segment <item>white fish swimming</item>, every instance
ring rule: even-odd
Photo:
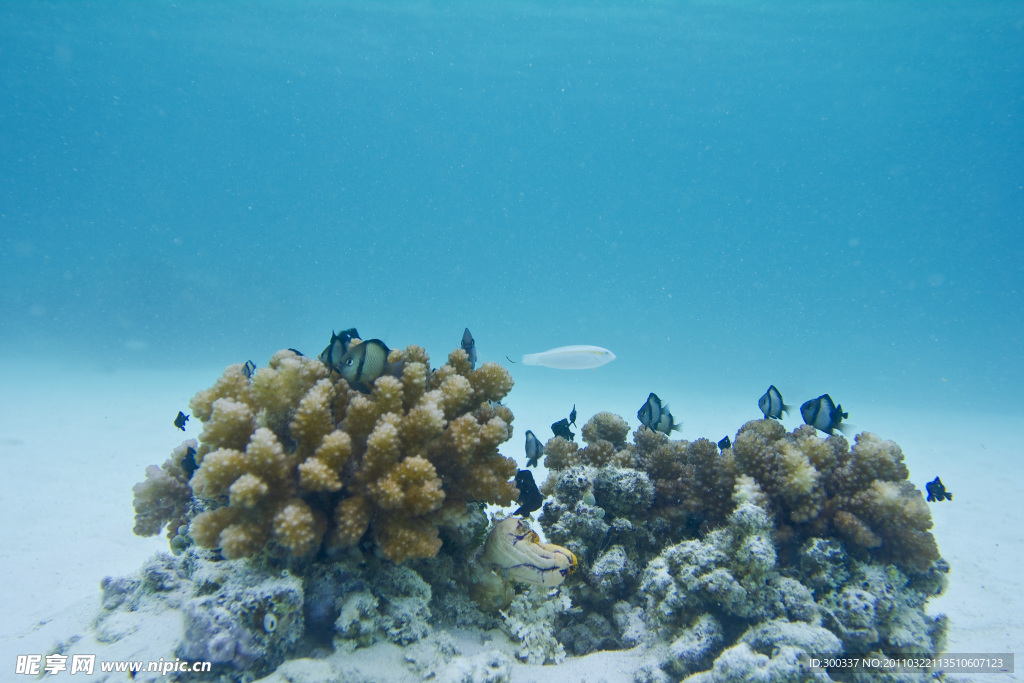
[[[522,359],[524,365],[536,365],[559,369],[583,369],[596,368],[613,360],[617,357],[609,350],[601,347],[585,345],[575,345],[555,348],[541,353],[525,354]]]

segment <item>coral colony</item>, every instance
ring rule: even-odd
[[[513,413],[501,402],[514,384],[506,370],[493,362],[475,368],[464,343],[435,369],[417,345],[389,352],[385,373],[356,390],[328,363],[288,350],[276,353],[264,369],[235,364],[190,402],[191,415],[204,424],[198,440],[184,442],[161,467],[151,466],[135,489],[136,534],[157,535],[165,525],[174,555],[159,555],[135,578],[107,579],[96,631],[108,640],[117,640],[117,613],[142,609],[179,609],[184,625],[175,656],[215,662],[214,671],[194,680],[254,680],[289,660],[350,650],[386,640],[408,648],[407,665],[421,677],[457,670],[462,680],[510,680],[513,663],[505,654],[465,655],[443,635],[447,628],[505,629],[520,661],[548,665],[599,650],[639,648],[644,654],[633,681],[854,680],[849,672],[809,670],[808,654],[937,654],[944,646],[946,619],[925,614],[926,600],[944,590],[947,569],[930,532],[931,516],[922,494],[910,482],[899,446],[865,432],[851,446],[839,433],[823,438],[809,425],[790,432],[771,418],[745,423],[730,442],[676,440],[644,425],[632,433],[621,416],[600,412],[582,427],[583,446],[559,435],[535,451],[550,471],[540,521],[547,543],[520,516],[486,516],[486,504],[509,506],[518,498],[516,462],[497,451],[512,436]],[[930,672],[909,671],[900,680],[930,680]],[[412,645],[430,641],[429,656]]]

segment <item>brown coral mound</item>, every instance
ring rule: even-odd
[[[652,515],[662,517],[677,526],[681,532],[687,527],[704,531],[723,523],[734,508],[732,496],[736,481],[737,469],[731,453],[720,454],[717,445],[705,438],[692,442],[683,440],[673,441],[661,432],[641,427],[634,434],[635,457],[639,469],[647,472],[655,488],[655,498]]]
[[[867,432],[858,435],[852,448],[843,436],[819,437],[811,426],[802,426],[789,433],[772,420],[755,420],[744,425],[734,441],[733,450],[739,470],[752,478],[767,497],[783,537],[798,542],[809,536],[839,536],[852,551],[870,555],[873,559],[922,570],[939,558],[937,545],[930,531],[932,524],[930,512],[921,493],[907,478],[909,473],[898,445]]]
[[[649,518],[653,528],[669,543],[704,532],[724,522],[740,500],[751,500],[773,512],[781,549],[794,548],[811,536],[842,538],[853,552],[912,569],[923,569],[939,558],[929,509],[920,491],[907,481],[908,473],[899,445],[866,432],[858,435],[852,448],[841,434],[820,438],[814,428],[804,425],[789,433],[778,421],[766,419],[747,422],[739,431],[731,447],[720,454],[717,445],[706,439],[673,441],[665,434],[642,427],[634,432],[632,444],[613,446],[611,439],[620,440],[621,418],[602,412],[584,427],[585,448],[556,437],[546,445],[546,466],[556,470],[578,465],[634,467],[647,473],[656,491]]]
[[[389,360],[396,373],[377,378],[369,395],[360,394],[318,360],[282,350],[248,380],[241,365],[230,366],[212,388],[198,393],[190,405],[194,416],[205,423],[196,456],[199,467],[189,484],[196,497],[205,500],[209,508],[192,519],[190,534],[199,545],[218,548],[228,558],[255,555],[271,540],[295,555],[308,555],[324,547],[348,546],[371,538],[383,556],[394,561],[434,556],[440,548],[439,524],[461,518],[471,500],[506,505],[515,500],[515,461],[500,455],[497,447],[511,437],[513,413],[499,402],[512,387],[511,377],[501,366],[490,362],[473,371],[463,350],[452,351],[446,364],[431,373],[428,355],[418,346],[392,352]],[[156,487],[175,489],[166,476],[152,477],[137,505],[166,505]],[[152,534],[157,517],[179,514],[155,510],[142,516],[136,529]]]

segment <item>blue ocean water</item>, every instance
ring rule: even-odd
[[[501,360],[568,343],[610,347],[619,359],[588,377],[635,392],[637,407],[650,389],[671,397],[724,396],[754,403],[769,383],[796,388],[790,404],[828,391],[840,401],[939,411],[1017,411],[1024,374],[1021,293],[1024,274],[1024,5],[1018,2],[492,2],[6,2],[0,8],[0,347],[3,356],[103,368],[218,366],[251,358],[259,364],[284,346],[318,354],[334,330],[353,326],[396,347],[418,342],[440,361],[470,326],[484,360]],[[559,372],[512,367],[518,381],[560,381]]]

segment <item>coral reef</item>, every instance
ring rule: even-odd
[[[646,644],[664,650],[652,679],[700,674],[710,681],[737,666],[758,676],[774,673],[800,677],[797,654],[817,651],[938,652],[944,639],[945,621],[926,616],[925,601],[944,590],[946,566],[937,553],[922,495],[909,483],[898,445],[862,433],[851,450],[843,437],[818,438],[812,429],[800,428],[789,434],[775,420],[752,421],[739,430],[734,447],[721,452],[710,440],[676,441],[644,427],[633,433],[633,443],[605,441],[615,453],[594,458],[598,428],[594,419],[584,431],[586,448],[561,439],[548,441],[557,464],[564,464],[544,483],[549,498],[539,519],[549,540],[564,546],[580,557],[579,572],[564,585],[575,607],[556,621],[556,636],[571,654],[583,654],[598,649]],[[874,539],[849,533],[848,528],[866,529]],[[604,414],[599,423],[612,424]]]
[[[820,438],[812,427],[801,426],[789,434],[778,421],[765,419],[748,422],[738,432],[731,448],[720,453],[716,444],[706,439],[672,441],[665,434],[642,427],[633,433],[633,443],[624,443],[615,416],[599,412],[583,429],[586,448],[557,437],[547,443],[545,465],[558,472],[557,486],[566,486],[560,474],[579,466],[645,472],[655,492],[645,524],[662,545],[697,536],[723,523],[739,502],[749,500],[765,505],[775,518],[781,551],[791,553],[810,537],[841,537],[861,558],[894,563],[903,568],[923,570],[939,558],[929,510],[920,491],[907,480],[908,474],[900,447],[869,432],[858,435],[852,449],[841,434]],[[613,504],[600,506],[617,517],[633,518]],[[549,519],[561,517],[559,508],[550,507]],[[602,489],[593,481],[587,484],[598,497]]]
[[[472,501],[509,505],[518,493],[511,481],[516,471],[515,461],[498,454],[497,446],[511,437],[512,412],[498,402],[511,390],[512,380],[501,366],[489,362],[472,371],[464,350],[452,351],[446,364],[432,371],[423,348],[412,346],[390,354],[389,363],[395,374],[377,377],[368,396],[356,391],[319,361],[288,350],[276,353],[267,366],[247,377],[243,365],[231,365],[210,389],[198,393],[190,403],[192,414],[204,424],[195,456],[198,467],[188,484],[200,510],[191,521],[189,534],[201,547],[218,548],[225,558],[253,556],[268,548],[281,548],[293,556],[308,556],[323,548],[334,551],[370,539],[383,557],[396,561],[436,556],[441,544],[439,526],[458,523]],[[149,469],[147,481],[136,487],[137,533],[152,534],[169,521],[172,537],[186,514],[181,504],[190,497],[180,471],[166,465],[162,473]]]
[[[838,537],[844,540],[848,549],[862,558],[893,563],[904,569],[924,570],[939,559],[937,544],[929,530],[932,525],[930,512],[920,491],[907,480],[908,472],[899,446],[867,432],[858,435],[852,449],[843,436],[818,437],[814,429],[805,425],[787,434],[780,424],[771,420],[757,420],[746,424],[737,435],[732,449],[739,471],[753,478],[775,515],[780,537],[791,548],[811,537]]]
[[[142,614],[168,614],[167,624],[179,626],[177,641],[168,643],[168,654],[192,661],[209,661],[214,665],[211,673],[182,677],[175,680],[251,681],[276,669],[280,676],[289,669],[286,661],[323,652],[326,645],[345,655],[378,642],[406,647],[424,641],[416,656],[407,658],[415,671],[429,671],[440,680],[509,680],[511,660],[500,652],[464,656],[437,625],[455,626],[451,616],[439,610],[430,585],[407,563],[401,565],[373,558],[366,562],[355,555],[339,561],[310,563],[304,576],[257,561],[222,562],[211,550],[191,547],[178,556],[158,554],[133,576],[106,579],[103,583],[102,608],[91,626],[98,641],[109,644],[132,636]],[[504,644],[510,654],[515,647],[535,658],[545,651],[555,658],[560,645],[550,636],[552,616],[567,605],[567,597],[547,607],[540,591],[526,609],[513,607],[506,618],[506,628],[522,637]],[[497,611],[485,628],[494,628],[502,623]],[[325,674],[324,680],[338,680],[338,672]],[[344,680],[363,680],[354,674]],[[325,673],[334,669],[326,663]]]
[[[813,680],[804,663],[808,654],[873,653],[883,654],[939,653],[944,646],[946,619],[930,617],[923,610],[928,597],[941,591],[945,579],[922,573],[913,581],[893,565],[868,564],[849,557],[835,542],[814,538],[805,544],[797,567],[787,565],[778,558],[771,540],[775,530],[765,509],[748,502],[737,507],[726,524],[700,540],[685,541],[669,547],[647,565],[643,573],[639,593],[644,596],[644,616],[649,630],[669,645],[661,662],[661,669],[676,677],[704,672],[686,680],[705,681],[728,680],[741,669],[758,681],[762,675],[782,676],[782,680]]]
[[[788,433],[777,420],[748,421],[725,450],[707,439],[677,440],[643,426],[632,433],[624,419],[608,412],[595,414],[581,429],[582,444],[557,436],[545,445],[547,500],[539,517],[544,541],[520,517],[486,511],[487,504],[509,505],[516,497],[516,463],[497,452],[511,434],[512,412],[500,402],[513,385],[507,371],[490,362],[475,370],[461,348],[434,370],[422,348],[412,346],[390,353],[386,372],[359,392],[321,362],[284,350],[250,378],[241,365],[229,367],[213,387],[196,395],[189,407],[204,427],[198,441],[185,443],[135,487],[136,533],[155,536],[166,523],[175,554],[156,557],[139,575],[105,581],[102,612],[93,625],[98,639],[113,642],[132,630],[132,613],[146,609],[176,612],[185,626],[174,654],[216,663],[211,679],[238,681],[269,673],[269,680],[368,680],[353,661],[332,658],[318,673],[291,674],[287,660],[333,651],[354,656],[370,645],[399,649],[412,675],[439,681],[510,681],[515,659],[538,667],[599,650],[633,648],[654,666],[640,665],[633,673],[635,681],[856,680],[856,675],[808,669],[806,654],[936,654],[945,646],[946,619],[926,614],[927,601],[945,589],[948,567],[939,556],[923,494],[910,483],[900,447],[867,432],[851,445],[839,434],[823,438],[807,425]],[[930,674],[910,672],[899,680],[923,680]]]
[[[124,617],[144,612],[179,611],[182,627],[180,639],[174,648],[175,656],[191,661],[209,661],[220,671],[230,676],[266,672],[280,664],[294,649],[304,635],[302,580],[285,572],[270,572],[256,566],[204,561],[194,548],[179,556],[157,555],[136,576],[104,580],[102,609],[92,624],[98,641],[114,642],[130,634],[135,628]]]
[[[766,618],[783,618],[814,623],[820,622],[820,614],[810,590],[798,582],[785,579],[776,570],[777,555],[772,540],[772,524],[767,514],[762,508],[746,502],[734,512],[727,525],[710,533],[705,539],[685,541],[669,547],[647,565],[641,580],[640,591],[645,596],[648,621],[664,635],[685,626],[688,616],[694,614],[710,614],[719,618],[761,619]]]
[[[431,588],[414,570],[404,566],[383,566],[371,574],[368,581],[361,581],[349,589],[338,592],[338,615],[334,623],[335,635],[349,648],[368,645],[383,640],[404,644],[416,641],[424,637],[429,631]]]
[[[505,627],[513,638],[521,644],[516,655],[521,660],[531,664],[557,664],[564,661],[566,655],[563,645],[554,637],[554,621],[558,614],[568,611],[571,606],[571,601],[567,595],[556,590],[552,594],[542,587],[536,587],[516,596],[507,610],[501,612]]]

